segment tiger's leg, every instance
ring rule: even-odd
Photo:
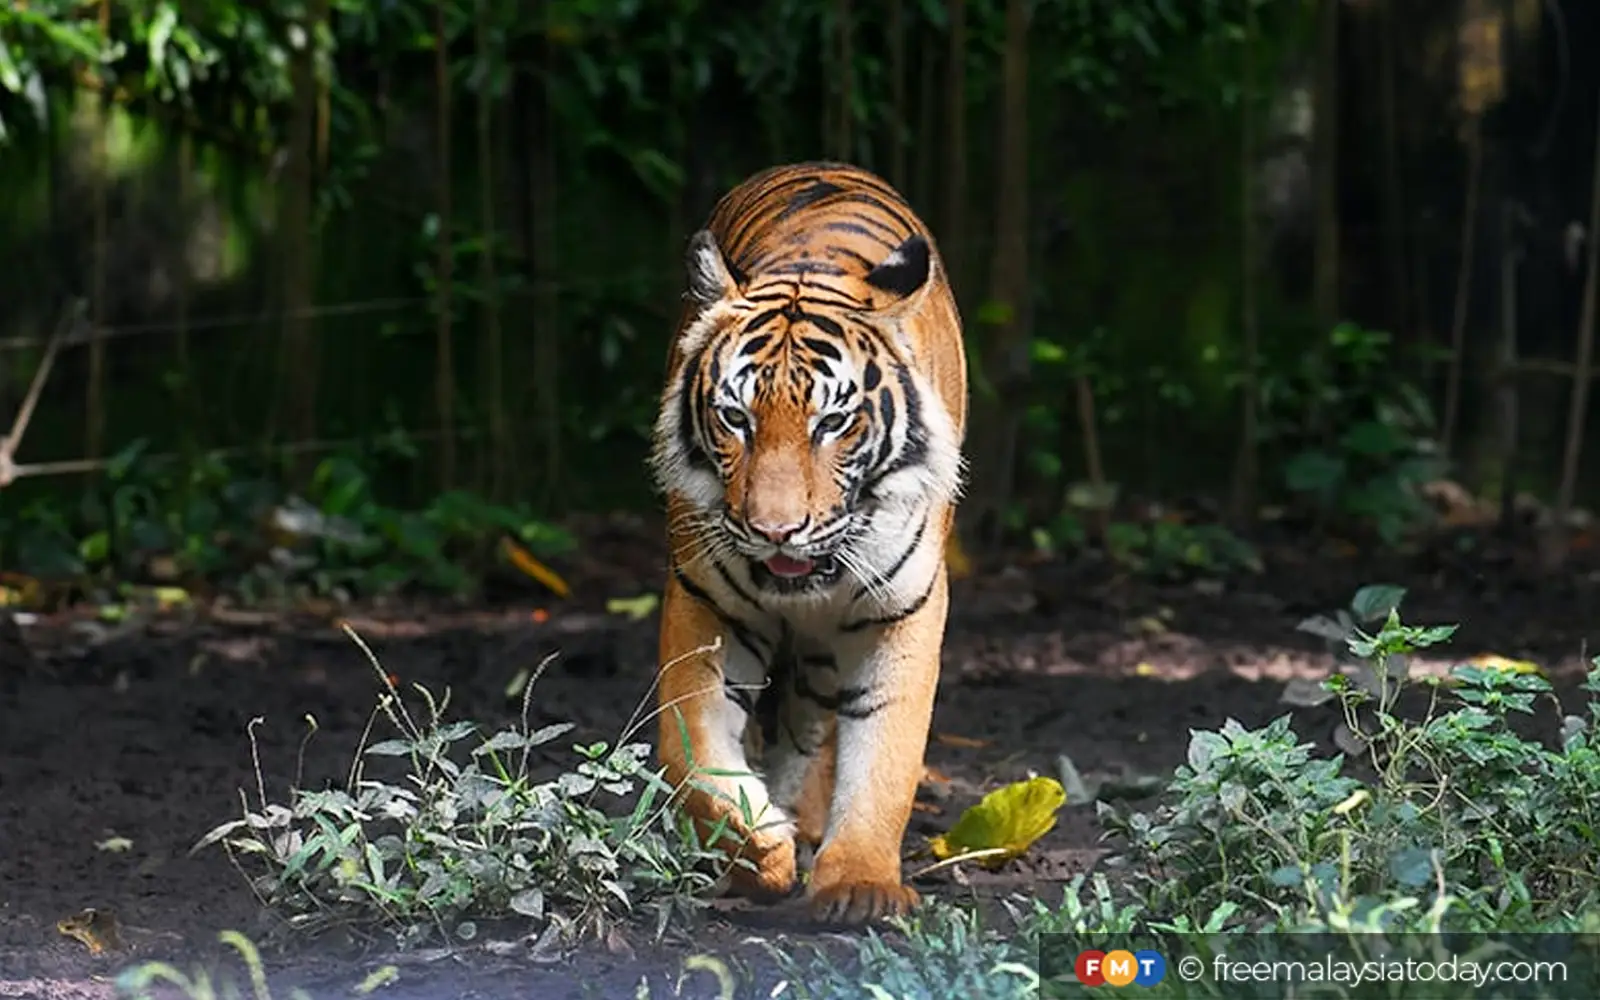
[[[794,826],[786,813],[771,802],[766,785],[752,770],[745,755],[743,736],[750,707],[767,673],[756,638],[735,636],[708,606],[689,594],[675,577],[669,579],[664,592],[660,652],[662,671],[659,685],[658,750],[667,781],[679,791],[681,807],[708,839],[719,823],[726,823],[719,847],[731,857],[742,857],[755,864],[755,872],[736,864],[729,870],[734,890],[746,895],[786,895],[795,885]],[[717,651],[693,652],[720,641]]]
[[[768,786],[773,799],[795,819],[798,838],[814,847],[822,841],[832,789],[836,732],[834,713],[838,704],[838,669],[832,655],[813,654],[799,657],[779,704],[775,743],[766,750]]]
[[[827,825],[807,892],[815,914],[826,922],[858,923],[911,910],[920,901],[916,892],[901,881],[900,851],[921,775],[937,685],[948,600],[948,578],[941,564],[926,600],[914,613],[900,620],[847,633],[839,650],[844,685],[840,690],[835,775]]]

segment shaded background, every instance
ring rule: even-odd
[[[1202,497],[1244,531],[1268,504],[1390,539],[1427,512],[1416,487],[1447,473],[1485,497],[1558,492],[1587,269],[1597,107],[1600,10],[1585,0],[778,0],[765,3],[615,0],[54,2],[0,12],[0,415],[19,403],[53,329],[66,339],[16,459],[100,470],[116,455],[182,454],[165,488],[247,465],[329,507],[330,457],[359,467],[364,490],[406,507],[456,487],[544,519],[581,509],[653,506],[642,461],[681,286],[683,243],[725,189],[766,164],[815,157],[848,159],[885,174],[933,225],[954,276],[974,368],[974,496],[965,513],[969,545],[1009,539],[1072,545],[1137,497]],[[0,493],[0,562],[51,563],[45,536],[76,538],[119,513],[73,513],[83,478],[47,469]],[[1574,484],[1578,504],[1597,490],[1592,464]]]

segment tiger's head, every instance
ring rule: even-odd
[[[960,487],[959,439],[946,408],[916,365],[920,341],[907,331],[935,283],[936,255],[925,237],[913,235],[859,278],[831,264],[801,260],[748,280],[730,266],[709,230],[692,238],[688,254],[690,314],[675,349],[680,361],[666,387],[656,427],[652,465],[660,488],[685,500],[691,512],[679,526],[705,555],[746,559],[752,581],[765,591],[790,594],[821,593],[848,575],[865,583],[886,570],[890,549],[903,550],[918,511],[931,499],[953,501]]]

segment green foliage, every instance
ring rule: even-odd
[[[1408,683],[1394,661],[1448,639],[1455,627],[1414,627],[1399,621],[1396,594],[1367,591],[1367,612],[1389,605],[1375,634],[1352,628],[1348,648],[1366,662],[1371,680],[1355,684],[1340,674],[1324,684],[1337,697],[1373,778],[1348,776],[1343,755],[1319,759],[1293,735],[1287,715],[1256,731],[1231,721],[1219,732],[1197,732],[1169,790],[1175,800],[1153,813],[1121,815],[1101,805],[1108,827],[1127,836],[1135,857],[1148,864],[1141,895],[1150,911],[1196,921],[1222,907],[1231,908],[1240,927],[1320,926],[1331,920],[1374,919],[1389,929],[1560,929],[1570,917],[1600,905],[1593,873],[1600,864],[1600,757],[1593,745],[1600,700],[1591,699],[1586,717],[1565,716],[1561,745],[1553,749],[1518,735],[1509,723],[1513,715],[1530,715],[1551,687],[1543,678],[1468,666],[1456,668],[1445,682],[1430,678]],[[1414,686],[1432,696],[1420,719],[1408,720],[1398,711],[1402,693]],[[1600,695],[1599,661],[1585,688]],[[1457,706],[1445,712],[1438,701],[1447,695]]]
[[[1261,562],[1253,546],[1239,538],[1223,526],[1215,524],[1190,524],[1160,520],[1144,524],[1117,522],[1108,525],[1106,543],[1112,559],[1142,575],[1172,580],[1195,576],[1228,576],[1244,571],[1261,572]]]
[[[368,469],[390,452],[385,449],[336,453],[316,466],[305,498],[287,492],[274,465],[201,456],[191,461],[144,459],[142,440],[113,458],[102,481],[91,484],[71,507],[43,498],[0,513],[0,559],[8,568],[45,580],[77,580],[92,588],[130,579],[207,583],[234,591],[248,602],[302,594],[355,597],[417,589],[464,596],[473,593],[496,560],[495,542],[509,535],[540,557],[563,553],[574,544],[568,534],[531,516],[525,508],[492,504],[467,491],[446,492],[418,511],[398,509],[382,502]],[[399,439],[389,443],[407,454],[410,445]]]
[[[1373,526],[1382,539],[1392,543],[1425,519],[1429,511],[1417,487],[1441,475],[1445,465],[1431,436],[1435,421],[1425,395],[1398,370],[1389,334],[1341,323],[1331,331],[1324,343],[1282,370],[1263,374],[1260,382],[1262,435],[1269,449],[1283,457],[1284,486],[1322,513]]]
[[[789,986],[786,993],[802,1000],[839,1000],[861,998],[876,1000],[943,1000],[952,996],[977,1000],[1021,1000],[1037,996],[1038,975],[1031,965],[1035,960],[1025,939],[1007,941],[982,926],[975,913],[942,904],[932,904],[895,924],[896,940],[869,929],[856,944],[848,961],[840,963],[814,944],[787,949],[764,941],[777,970]]]
[[[437,699],[421,685],[414,687],[425,714],[415,717],[375,659],[371,662],[386,689],[378,709],[399,735],[360,748],[346,788],[291,789],[288,803],[263,800],[207,834],[195,849],[218,843],[264,870],[250,881],[262,902],[287,915],[291,927],[311,931],[337,923],[369,924],[388,929],[406,947],[428,939],[463,941],[477,935],[477,920],[518,916],[534,923],[553,943],[605,935],[615,923],[641,913],[654,913],[658,936],[673,917],[689,914],[713,879],[704,869],[719,858],[686,840],[668,803],[674,790],[647,766],[649,746],[626,741],[571,746],[577,763],[547,778],[535,775],[535,755],[573,729],[569,723],[532,729],[526,720],[531,684],[525,690],[521,725],[483,737],[476,723],[445,720],[448,697]],[[401,774],[391,781],[367,773],[374,758],[400,764]]]

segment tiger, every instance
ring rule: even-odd
[[[726,192],[687,244],[685,304],[671,343],[648,465],[665,500],[669,568],[661,601],[657,711],[659,761],[683,812],[730,860],[725,889],[769,902],[792,895],[799,880],[797,844],[813,852],[803,903],[821,923],[858,925],[911,912],[921,899],[902,878],[900,850],[924,767],[946,625],[955,516],[964,485],[968,389],[961,316],[931,232],[894,187],[867,169],[835,162],[804,162],[767,168]]]

